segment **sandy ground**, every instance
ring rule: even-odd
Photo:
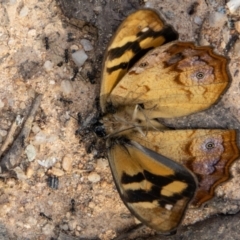
[[[85,149],[85,139],[75,135],[75,131],[78,127],[77,116],[79,112],[84,120],[96,111],[95,106],[95,99],[98,94],[99,86],[99,76],[101,60],[96,64],[96,53],[101,54],[106,45],[102,44],[101,49],[97,49],[100,23],[94,26],[82,22],[75,24],[64,16],[55,1],[47,0],[43,1],[31,0],[21,1],[12,0],[0,2],[0,39],[1,43],[0,52],[0,70],[1,74],[0,91],[0,145],[5,142],[8,134],[18,115],[22,116],[26,119],[32,103],[37,94],[42,94],[41,104],[32,125],[30,135],[24,140],[22,153],[18,156],[21,162],[16,170],[17,178],[2,178],[0,184],[0,223],[8,234],[2,239],[76,239],[112,239],[129,227],[135,225],[136,221],[122,203],[114,186],[107,159],[94,157],[96,152],[87,153]],[[146,1],[145,6],[157,9],[168,23],[172,25],[179,33],[181,41],[192,41],[200,45],[212,45],[217,53],[226,55],[229,59],[229,68],[232,79],[232,83],[217,107],[223,109],[222,115],[227,116],[228,124],[217,122],[221,126],[238,128],[238,121],[240,117],[239,58],[240,40],[234,41],[228,52],[223,52],[232,37],[240,32],[240,11],[230,12],[224,0],[194,1],[187,0],[175,1],[152,0]],[[215,199],[200,209],[189,209],[182,224],[191,224],[218,213],[236,213],[240,208],[239,200],[240,196],[240,164],[237,160],[232,167],[232,178],[217,189]],[[78,73],[74,77],[76,65],[72,59],[72,50],[85,50],[88,58],[82,67],[78,67]],[[59,182],[57,189],[49,187],[49,176],[56,176]],[[148,236],[155,233],[148,229],[142,229],[138,236]],[[81,40],[88,40],[89,50]],[[95,10],[101,16],[101,7]],[[81,16],[81,12],[76,5],[76,10]],[[104,4],[99,0],[99,4],[104,8]],[[111,36],[106,36],[107,41]]]

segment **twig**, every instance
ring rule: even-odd
[[[10,146],[14,140],[14,134],[16,134],[16,130],[21,127],[24,119],[25,118],[19,115],[18,114],[15,120],[12,124],[9,131],[7,136],[5,140],[0,149],[0,158],[4,152],[5,152],[9,145]]]
[[[39,108],[42,97],[42,95],[38,95],[34,100],[27,118],[25,121],[22,129],[10,148],[0,161],[0,167],[2,172],[4,172],[8,171],[12,169],[16,166],[20,164],[21,159],[21,155],[23,151],[24,145],[23,147],[22,141],[28,138],[31,130],[32,124],[38,109]]]

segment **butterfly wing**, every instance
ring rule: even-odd
[[[214,189],[221,183],[225,181],[229,178],[229,167],[239,156],[239,150],[237,145],[236,132],[235,130],[219,130],[215,129],[207,130],[200,129],[196,130],[178,130],[148,131],[145,136],[136,131],[128,135],[129,138],[140,143],[142,145],[183,165],[194,173],[198,179],[199,185],[192,203],[194,205],[199,206],[203,203],[212,198],[214,194]]]
[[[193,198],[197,185],[195,177],[182,165],[177,163],[172,160],[137,143],[123,138],[116,139],[108,139],[108,155],[111,168],[117,188],[124,203],[135,216],[146,225],[162,233],[168,233],[176,229],[180,223],[186,208],[190,200]]]
[[[173,42],[162,46],[155,49],[146,54],[121,80],[113,90],[109,98],[113,105],[117,108],[121,106],[127,106],[132,109],[137,105],[141,105],[143,110],[142,112],[151,119],[160,117],[167,118],[183,116],[206,109],[216,102],[227,86],[229,82],[227,71],[227,60],[223,57],[215,54],[210,47],[198,47],[191,43]]]
[[[107,106],[108,97],[112,90],[121,79],[126,73],[136,62],[140,58],[148,51],[153,48],[162,45],[163,43],[175,40],[178,38],[178,34],[169,26],[163,23],[159,16],[155,11],[148,9],[144,9],[136,12],[127,17],[119,27],[116,33],[112,39],[106,51],[103,68],[102,75],[101,85],[100,102],[102,112],[105,112]]]

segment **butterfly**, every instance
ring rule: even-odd
[[[189,204],[199,206],[213,197],[215,187],[229,178],[229,167],[239,156],[235,130],[204,129],[170,130],[159,122],[158,118],[170,118],[184,116],[205,110],[217,101],[228,85],[227,62],[225,58],[214,53],[210,47],[200,47],[188,42],[177,42],[178,34],[172,27],[164,23],[155,11],[148,9],[143,9],[129,15],[121,24],[110,42],[106,52],[103,65],[100,94],[100,105],[102,113],[102,122],[104,126],[108,159],[117,189],[124,203],[134,216],[146,225],[161,233],[169,233],[176,230],[180,223]]]

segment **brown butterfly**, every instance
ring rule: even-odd
[[[158,118],[170,118],[188,115],[208,108],[215,103],[226,88],[229,82],[227,71],[227,62],[225,58],[214,53],[210,47],[197,47],[192,43],[175,41],[178,36],[174,30],[163,22],[155,11],[147,9],[137,11],[126,18],[113,37],[106,51],[102,74],[100,101],[103,117],[102,121],[107,135],[107,146],[109,162],[116,186],[123,201],[130,211],[141,221],[148,226],[162,233],[169,233],[178,227],[190,202],[197,206],[212,198],[216,186],[229,178],[229,166],[240,155],[236,142],[236,130],[170,130],[159,123]]]

